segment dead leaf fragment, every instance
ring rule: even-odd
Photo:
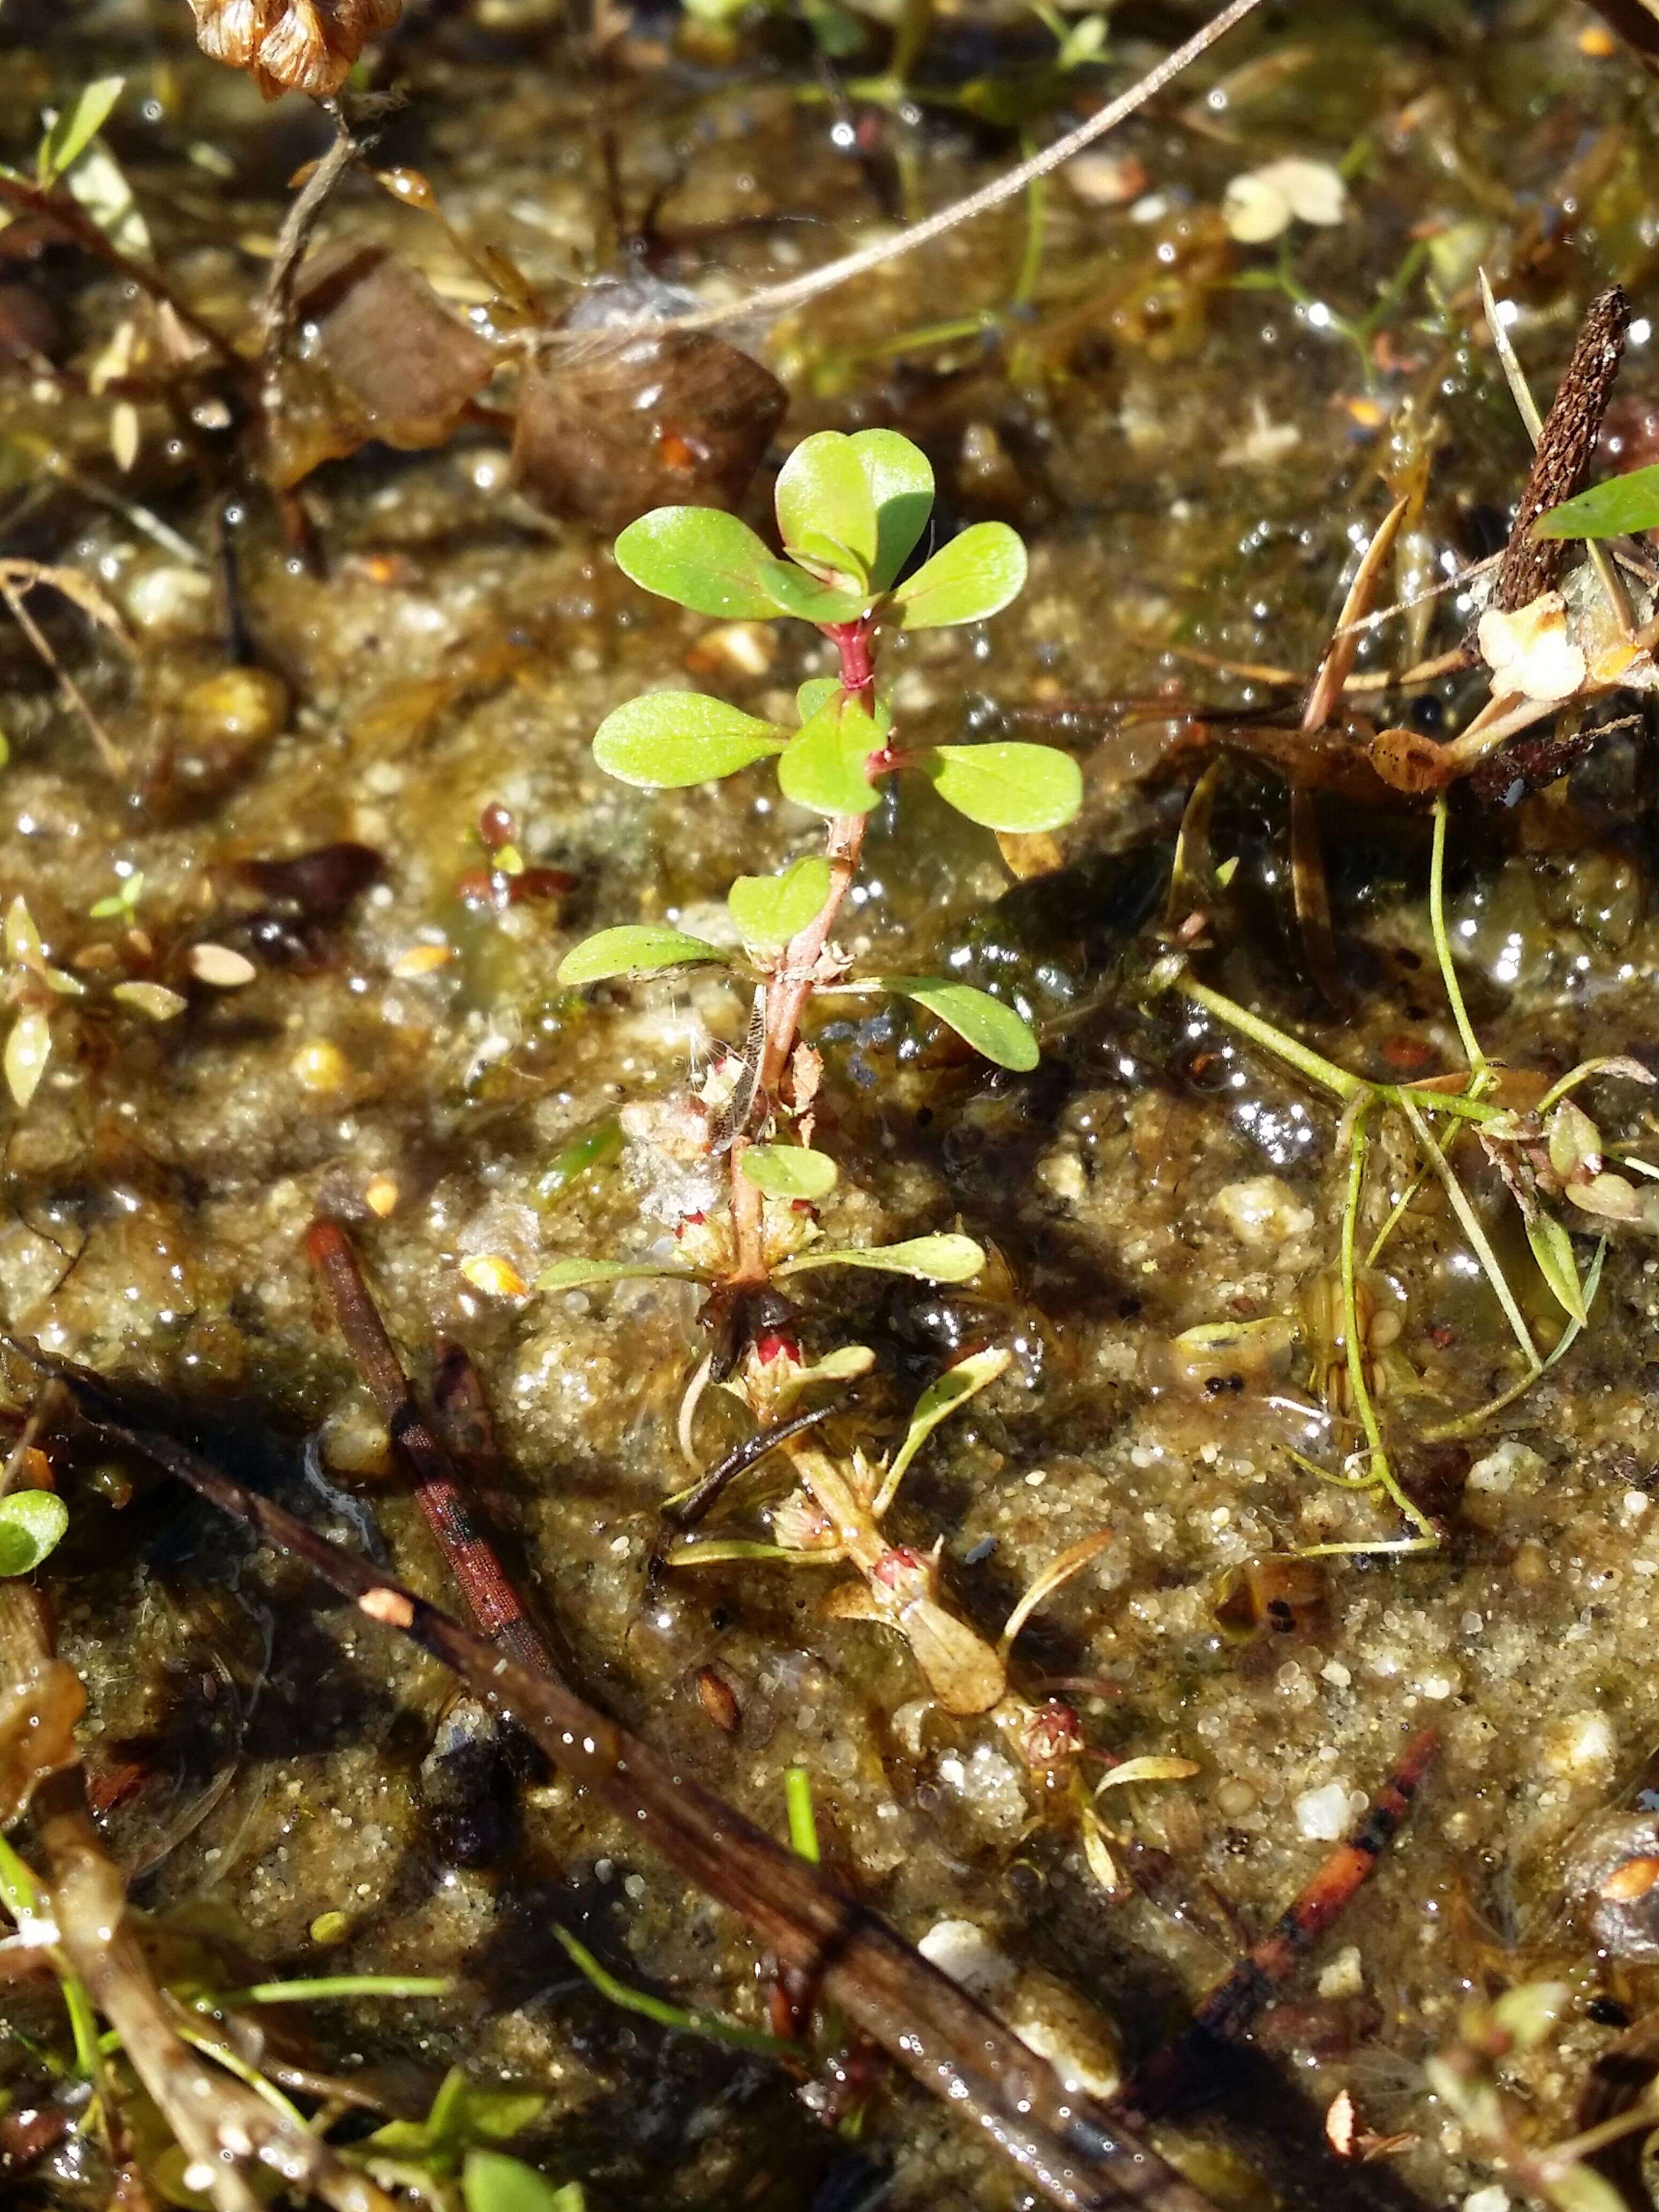
[[[1480,618],[1478,633],[1480,652],[1492,671],[1495,693],[1518,694],[1535,702],[1549,702],[1570,698],[1583,687],[1588,673],[1584,653],[1568,631],[1565,601],[1560,592],[1548,590],[1511,614],[1492,607]]]
[[[701,332],[666,332],[621,343],[587,359],[551,356],[526,367],[521,384],[514,457],[514,478],[526,495],[549,512],[614,532],[659,504],[700,504],[731,507],[741,496],[787,405],[785,388],[759,362],[726,342]]]
[[[487,382],[496,363],[494,349],[448,312],[424,276],[377,245],[341,240],[309,257],[301,270],[294,300],[296,322],[316,331],[309,358],[288,365],[271,432],[268,471],[277,489],[289,489],[324,459],[344,457],[373,438],[401,450],[422,450],[446,443],[468,404]]]
[[[319,99],[337,91],[370,38],[391,28],[399,16],[403,0],[191,0],[200,47],[209,57],[250,73],[264,99],[272,100],[286,90],[297,90]]]

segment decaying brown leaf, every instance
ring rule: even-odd
[[[740,498],[787,405],[785,388],[760,363],[725,341],[698,332],[667,331],[636,337],[586,360],[550,355],[526,366],[521,385],[514,460],[520,489],[547,511],[613,532],[659,504],[732,505]]]
[[[273,100],[287,90],[297,90],[320,99],[337,92],[369,39],[392,27],[401,13],[402,0],[190,0],[197,21],[198,44],[209,57],[249,72],[265,100]]]
[[[295,315],[317,333],[307,358],[284,365],[279,404],[270,425],[270,472],[279,489],[289,488],[325,459],[343,457],[374,438],[404,451],[439,447],[452,434],[465,407],[489,378],[496,359],[491,348],[447,311],[424,277],[384,248],[370,244],[343,242],[324,248],[304,264],[295,294]]]

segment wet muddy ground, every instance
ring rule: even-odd
[[[1440,1445],[1422,1434],[1517,1379],[1513,1346],[1443,1200],[1432,1188],[1406,1213],[1371,1289],[1396,1320],[1383,1410],[1406,1483],[1443,1534],[1431,1556],[1335,1556],[1308,1566],[1278,1616],[1255,1617],[1236,1589],[1253,1562],[1399,1533],[1384,1506],[1319,1482],[1334,1422],[1311,1390],[1330,1357],[1331,1273],[1343,1200],[1329,1103],[1185,1003],[1145,990],[1186,793],[1212,757],[1216,859],[1237,859],[1196,970],[1346,1065],[1391,1080],[1458,1064],[1457,1036],[1434,973],[1426,816],[1336,793],[1318,800],[1350,1006],[1335,1012],[1314,988],[1289,905],[1288,810],[1273,716],[1294,695],[1201,658],[1307,672],[1389,502],[1422,491],[1383,596],[1408,595],[1500,546],[1528,461],[1480,314],[1474,270],[1512,304],[1511,337],[1543,393],[1594,291],[1626,283],[1637,319],[1612,430],[1647,459],[1659,383],[1651,103],[1643,79],[1584,9],[1353,3],[1275,9],[1108,143],[1090,168],[780,325],[737,331],[787,380],[791,411],[750,495],[757,520],[787,447],[811,428],[890,424],[933,459],[949,520],[996,517],[1025,534],[1032,574],[994,622],[889,648],[892,698],[917,736],[1037,735],[1073,750],[1086,779],[1057,872],[1018,884],[990,834],[947,812],[920,781],[879,814],[848,936],[909,970],[953,959],[1040,1018],[1045,1054],[1032,1076],[994,1074],[920,1017],[826,1018],[825,1139],[842,1164],[822,1218],[836,1243],[960,1227],[994,1249],[969,1291],[820,1278],[801,1312],[819,1351],[849,1340],[879,1356],[863,1434],[889,1443],[915,1393],[965,1344],[1014,1348],[1012,1370],[920,1462],[899,1510],[903,1540],[942,1544],[949,1587],[993,1634],[1030,1578],[1061,1550],[1108,1525],[1114,1542],[1044,1607],[1020,1647],[1027,1676],[1073,1692],[1090,1741],[1112,1757],[1172,1753],[1199,1765],[1123,1808],[1133,1893],[1109,1900],[985,1726],[927,1701],[906,1649],[884,1632],[826,1618],[814,1571],[755,1564],[672,1574],[647,1589],[659,1501],[685,1480],[674,1420],[702,1346],[685,1289],[664,1284],[494,1297],[461,1272],[497,1255],[526,1279],[563,1255],[640,1256],[663,1236],[663,1169],[632,1141],[568,1182],[549,1168],[629,1100],[668,1097],[748,1013],[735,986],[706,976],[580,993],[556,981],[559,958],[587,930],[640,919],[697,927],[738,872],[816,849],[814,822],[750,770],[716,787],[651,795],[608,780],[587,750],[611,708],[648,685],[687,684],[763,714],[830,665],[801,627],[710,623],[646,599],[612,562],[606,538],[514,488],[506,434],[486,414],[415,453],[371,445],[306,483],[313,558],[285,541],[270,497],[237,472],[232,428],[181,392],[125,400],[119,281],[50,238],[0,270],[0,549],[95,579],[133,640],[130,653],[59,606],[48,629],[128,764],[124,781],[12,624],[0,627],[0,888],[85,981],[26,1114],[7,1109],[0,1319],[50,1349],[157,1388],[240,1469],[421,1587],[447,1592],[442,1565],[301,1250],[319,1212],[351,1222],[391,1327],[417,1375],[441,1334],[477,1362],[497,1424],[532,1584],[589,1694],[780,1834],[783,1773],[803,1765],[843,1877],[912,1938],[973,1922],[996,1999],[1103,2087],[1268,1925],[1425,1723],[1443,1746],[1420,1811],[1212,2112],[1168,2138],[1206,2146],[1206,2182],[1221,2203],[1423,2204],[1499,2212],[1490,2168],[1425,2085],[1462,2007],[1541,1975],[1566,1981],[1560,2034],[1516,2075],[1541,2141],[1570,2133],[1586,2069],[1655,2002],[1641,1943],[1586,1928],[1571,1871],[1595,1822],[1638,1813],[1659,1728],[1659,1246],[1616,1240],[1590,1328],[1560,1365],[1474,1437]],[[744,1933],[563,1782],[532,1778],[488,1864],[455,1863],[420,1771],[449,1695],[436,1668],[321,1608],[299,1571],[258,1553],[139,1463],[64,1462],[71,1531],[43,1577],[92,1698],[86,1739],[109,1835],[171,1941],[233,1936],[262,1973],[455,1972],[447,1999],[307,2008],[315,2063],[373,2065],[419,2108],[458,2057],[550,2100],[529,2141],[599,2205],[1000,2208],[1029,2202],[1010,2172],[901,2088],[884,2092],[855,2144],[827,2132],[774,2067],[615,2012],[550,1934],[556,1919],[622,1976],[763,2026],[765,1990]],[[859,103],[861,166],[798,27],[725,37],[650,14],[611,23],[588,63],[550,6],[413,9],[380,67],[406,103],[376,158],[423,171],[458,234],[507,252],[549,303],[623,263],[618,228],[708,300],[733,297],[904,214],[939,204],[1017,157],[982,88],[1020,65],[1035,77],[1054,42],[1030,18],[947,12],[934,28],[915,98]],[[1554,1075],[1592,1054],[1659,1051],[1650,734],[1641,720],[1607,736],[1571,776],[1509,805],[1454,807],[1447,915],[1476,1028],[1493,1055]],[[23,6],[1,27],[0,132],[8,160],[32,160],[40,109],[118,72],[128,89],[106,134],[173,284],[205,319],[241,326],[280,223],[286,179],[328,134],[303,103],[261,107],[251,85],[196,56],[183,5]],[[1345,218],[1279,247],[1230,238],[1219,204],[1229,182],[1285,155],[1339,165]],[[383,242],[482,314],[490,289],[428,216],[351,179],[329,207],[325,235]],[[1114,15],[1108,63],[1041,91],[1040,133],[1191,27],[1186,10],[1125,6]],[[1469,604],[1448,594],[1367,638],[1361,670],[1382,670],[1456,641]],[[513,819],[539,896],[493,902],[477,823],[494,805]],[[1370,2166],[1325,2156],[1320,2119],[1348,2087],[1367,2125],[1411,2140]],[[246,864],[349,842],[379,857],[272,897]],[[91,2156],[71,2143],[28,2177],[33,2201],[102,2202]],[[7,2002],[0,2069],[29,2080],[31,2042],[56,2032],[46,1997]],[[1472,1166],[1541,1344],[1562,1318]],[[1480,686],[1449,678],[1414,695],[1416,726],[1454,728]],[[1282,1322],[1227,1359],[1175,1341],[1200,1326]],[[110,996],[121,979],[160,981],[189,1002],[165,1023]],[[1638,1142],[1653,1110],[1633,1084],[1608,1086],[1601,1114]],[[189,965],[203,942],[238,950],[254,969],[216,988]],[[736,1700],[735,1729],[716,1726],[696,1690],[714,1668]]]

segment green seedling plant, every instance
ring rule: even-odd
[[[1372,1328],[1363,1275],[1376,1266],[1420,1188],[1437,1181],[1514,1337],[1524,1372],[1488,1403],[1423,1430],[1425,1443],[1471,1436],[1521,1396],[1565,1354],[1589,1323],[1611,1229],[1659,1231],[1659,1169],[1609,1146],[1575,1094],[1597,1079],[1622,1078],[1650,1087],[1656,1079],[1641,1063],[1624,1056],[1589,1059],[1550,1085],[1488,1058],[1474,1030],[1454,963],[1443,907],[1448,811],[1443,794],[1435,804],[1428,915],[1442,981],[1468,1066],[1406,1085],[1370,1079],[1340,1066],[1191,974],[1185,955],[1170,954],[1152,969],[1153,991],[1173,990],[1338,1102],[1342,1110],[1337,1141],[1344,1188],[1333,1341],[1345,1383],[1340,1407],[1359,1430],[1358,1448],[1334,1471],[1292,1452],[1297,1463],[1324,1481],[1392,1505],[1409,1532],[1398,1537],[1311,1545],[1305,1554],[1429,1552],[1440,1542],[1436,1527],[1401,1486],[1386,1442],[1373,1389]],[[1460,1139],[1471,1133],[1517,1208],[1537,1273],[1565,1319],[1563,1332],[1547,1355],[1540,1353],[1523,1310],[1453,1158]],[[1419,1164],[1366,1248],[1360,1228],[1375,1191],[1370,1182],[1373,1131],[1389,1114],[1402,1123]],[[1583,1264],[1573,1232],[1599,1239]]]
[[[1000,833],[1050,831],[1071,820],[1081,801],[1078,765],[1058,749],[1024,743],[907,745],[877,679],[880,643],[886,633],[981,623],[1006,606],[1024,584],[1027,561],[1019,537],[1000,522],[974,524],[906,575],[903,570],[927,527],[934,497],[931,468],[918,448],[892,431],[813,434],[795,448],[777,479],[776,511],[781,558],[738,517],[713,508],[661,507],[628,527],[616,543],[618,564],[643,589],[725,622],[793,618],[811,623],[835,648],[839,672],[801,685],[793,727],[761,720],[716,698],[662,690],[630,701],[607,717],[593,739],[599,764],[624,783],[656,789],[692,787],[773,759],[782,797],[824,818],[823,847],[773,874],[739,876],[726,901],[740,954],[672,927],[648,923],[605,929],[568,953],[558,973],[567,986],[721,965],[753,988],[748,1042],[721,1060],[699,1096],[709,1155],[729,1154],[729,1194],[721,1213],[682,1232],[680,1258],[672,1265],[562,1260],[538,1279],[550,1290],[640,1275],[678,1274],[737,1291],[810,1267],[858,1265],[949,1281],[966,1280],[981,1265],[980,1248],[962,1236],[927,1237],[881,1249],[819,1249],[802,1214],[834,1188],[837,1166],[809,1142],[822,1063],[800,1033],[808,1006],[823,996],[898,998],[927,1011],[992,1063],[1018,1071],[1036,1066],[1039,1045],[1027,1023],[995,997],[950,978],[909,973],[858,975],[834,940],[837,921],[859,873],[867,824],[890,778],[907,768],[927,776],[945,801],[972,821]]]
[[[1091,1757],[1076,1711],[1058,1698],[1029,1698],[1012,1682],[1010,1665],[1018,1638],[1038,1607],[1103,1552],[1112,1538],[1104,1529],[1066,1548],[1033,1579],[992,1643],[953,1606],[943,1583],[939,1549],[926,1553],[892,1540],[884,1528],[907,1473],[936,1429],[1009,1370],[1013,1354],[995,1346],[963,1358],[940,1374],[917,1401],[891,1462],[871,1459],[857,1446],[846,1456],[802,1437],[781,1443],[793,1486],[768,1509],[770,1541],[715,1535],[687,1540],[668,1552],[667,1565],[684,1568],[768,1563],[787,1567],[844,1567],[854,1571],[832,1587],[823,1605],[825,1618],[875,1626],[902,1638],[932,1698],[942,1711],[964,1721],[983,1717],[1003,1735],[1026,1777],[1035,1807],[1059,1808],[1072,1820],[1096,1880],[1114,1898],[1126,1892],[1110,1848],[1117,1838],[1102,1819],[1081,1770]],[[763,1429],[790,1415],[800,1395],[824,1370],[804,1366],[787,1343],[775,1340],[750,1350],[733,1384]],[[1200,1770],[1186,1758],[1143,1754],[1109,1766],[1099,1790],[1188,1779]]]

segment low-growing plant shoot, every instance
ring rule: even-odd
[[[759,719],[716,698],[659,690],[629,702],[607,717],[594,738],[595,758],[614,777],[659,790],[704,783],[773,758],[782,796],[824,819],[823,845],[775,874],[738,876],[726,898],[738,953],[672,927],[649,923],[607,928],[576,946],[561,964],[560,981],[577,986],[719,963],[754,987],[748,1042],[726,1054],[698,1093],[709,1154],[730,1156],[726,1206],[681,1236],[681,1260],[671,1266],[567,1259],[541,1276],[543,1288],[570,1287],[629,1275],[678,1273],[738,1291],[808,1267],[860,1265],[954,1282],[977,1272],[980,1249],[964,1237],[929,1237],[876,1250],[819,1249],[809,1212],[836,1183],[836,1165],[810,1141],[823,1064],[801,1030],[810,1005],[824,995],[890,995],[924,1009],[991,1062],[1020,1071],[1036,1064],[1038,1042],[1024,1020],[995,997],[951,978],[910,973],[854,974],[834,933],[860,866],[867,824],[890,778],[906,768],[925,774],[947,804],[975,823],[1005,833],[1050,831],[1070,820],[1081,801],[1080,772],[1066,753],[1033,743],[907,744],[878,682],[879,647],[886,633],[979,623],[1003,610],[1024,586],[1027,564],[1021,539],[1001,522],[974,524],[906,573],[933,507],[933,473],[922,453],[895,432],[809,435],[787,461],[775,487],[781,558],[742,520],[719,509],[660,507],[625,529],[616,544],[619,565],[643,589],[726,622],[793,618],[811,623],[835,648],[838,672],[801,685],[793,727]]]

